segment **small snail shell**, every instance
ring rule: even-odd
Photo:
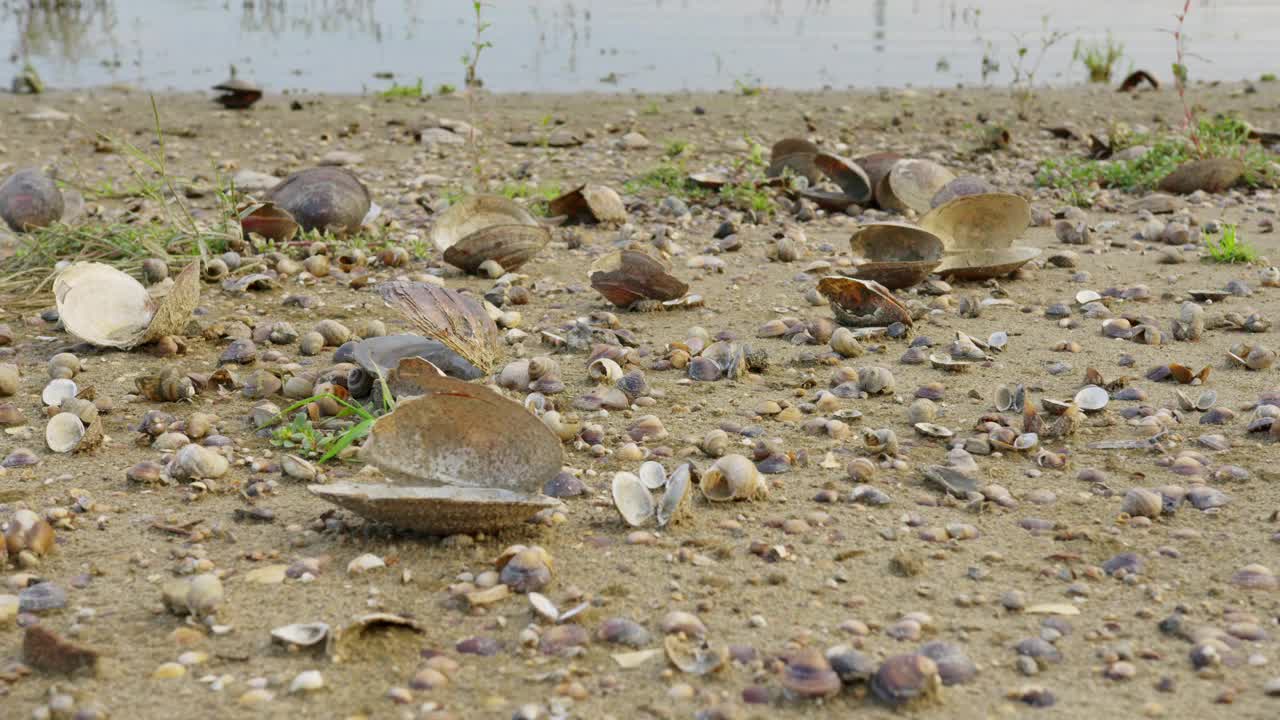
[[[736,454],[730,454],[719,458],[702,476],[699,487],[705,497],[710,501],[755,500],[767,496],[768,488],[756,466],[746,457]]]

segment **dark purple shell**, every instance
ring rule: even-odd
[[[266,198],[291,214],[304,231],[328,231],[338,234],[353,233],[358,231],[371,206],[371,198],[368,190],[352,171],[338,167],[318,167],[302,170],[292,174],[268,191]]]
[[[0,185],[0,216],[13,231],[20,232],[48,226],[61,219],[64,209],[64,200],[54,181],[36,169],[28,168],[16,172]]]

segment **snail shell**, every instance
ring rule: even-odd
[[[768,487],[756,466],[746,457],[736,454],[730,454],[719,458],[702,476],[699,487],[704,496],[709,500],[717,502],[740,500],[758,500],[768,495]]]

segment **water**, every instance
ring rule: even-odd
[[[1115,80],[1137,66],[1169,79],[1173,54],[1172,26],[1182,0],[565,0],[491,0],[482,13],[489,26],[477,75],[495,91],[631,91],[715,90],[758,86],[797,89],[896,86],[1009,85],[1017,68],[1016,48],[1029,48],[1021,69],[1030,70],[1053,30],[1070,34],[1045,50],[1036,83],[1082,83],[1086,70],[1071,60],[1075,41],[1106,42],[1108,32],[1125,47]],[[468,0],[0,0],[0,46],[8,44],[7,62],[14,73],[29,61],[50,87],[62,88],[124,83],[155,90],[202,90],[226,77],[230,63],[271,91],[290,89],[347,93],[371,92],[421,80],[429,91],[443,84],[461,85],[465,73],[460,59],[474,39],[474,17]],[[1194,79],[1238,80],[1280,70],[1274,35],[1280,26],[1280,3],[1275,0],[1194,0],[1187,31],[1193,56],[1187,63]]]

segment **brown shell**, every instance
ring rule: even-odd
[[[799,197],[809,200],[814,203],[820,208],[829,212],[843,212],[852,205],[857,204],[855,200],[841,191],[827,191],[810,188],[805,188],[796,193]]]
[[[477,231],[496,225],[516,225],[539,226],[537,219],[524,207],[504,196],[488,194],[479,194],[466,197],[455,203],[438,216],[432,228],[431,240],[442,253]]]
[[[767,178],[781,177],[787,169],[798,176],[805,177],[812,185],[822,179],[822,174],[815,165],[815,159],[820,150],[817,145],[807,140],[799,138],[787,138],[775,143],[771,151],[771,161],[765,172]]]
[[[1008,193],[986,193],[958,197],[930,211],[920,219],[920,226],[941,238],[947,252],[1009,248],[1027,229],[1031,222],[1030,204],[1020,196]]]
[[[820,279],[817,290],[828,299],[837,320],[842,324],[850,326],[888,326],[898,321],[910,327],[912,323],[910,312],[882,285],[874,281],[836,276],[827,276]]]
[[[1041,254],[1041,250],[1037,248],[1016,246],[1002,249],[968,251],[947,255],[935,272],[944,278],[962,281],[981,281],[1010,274]]]
[[[421,374],[415,380],[426,394],[400,403],[394,411],[376,420],[359,457],[378,468],[387,476],[403,484],[421,488],[438,487],[502,490],[521,496],[536,496],[544,485],[562,469],[562,447],[559,439],[545,424],[521,405],[483,386],[440,375]]]
[[[915,226],[902,223],[877,223],[860,227],[850,239],[852,251],[869,261],[857,266],[857,274],[859,278],[875,281],[892,290],[913,286],[924,280],[942,262],[943,241],[932,233]]]
[[[545,228],[537,225],[503,224],[489,226],[472,232],[445,250],[443,256],[445,261],[469,273],[477,273],[482,264],[490,260],[496,262],[505,270],[515,270],[534,257],[550,241],[550,232]]]
[[[285,242],[292,239],[299,231],[299,224],[289,212],[271,202],[263,202],[250,205],[241,210],[239,214],[242,232],[246,236],[252,233],[277,242]]]
[[[1190,194],[1200,189],[1208,193],[1220,193],[1235,185],[1243,176],[1245,169],[1243,162],[1236,158],[1209,158],[1189,162],[1180,166],[1160,181],[1158,189],[1164,192],[1179,194]]]
[[[548,202],[548,213],[553,216],[567,216],[569,222],[576,222],[589,224],[602,223],[625,223],[629,217],[619,195],[612,189],[606,186],[594,184],[584,184]]]
[[[862,157],[856,160],[867,176],[869,185],[876,200],[879,200],[879,187],[894,167],[902,158],[898,153],[890,152],[881,152]]]
[[[266,193],[266,198],[290,214],[304,231],[328,231],[338,235],[358,232],[372,205],[369,191],[353,172],[344,168],[327,166],[304,169],[290,175]]]
[[[542,496],[529,496],[498,489],[435,487],[401,487],[393,485],[335,483],[307,486],[311,493],[373,521],[383,522],[401,528],[434,535],[448,535],[462,533],[491,532],[523,522],[542,510],[558,506],[558,501]]]
[[[950,170],[932,161],[920,159],[910,159],[897,162],[886,178],[888,192],[882,198],[878,191],[877,198],[884,208],[902,211],[908,209],[925,214],[930,208],[930,202],[936,194],[956,177]]]
[[[986,194],[995,192],[994,186],[984,178],[977,176],[967,175],[958,177],[950,182],[937,192],[931,200],[931,208],[936,208],[956,198],[972,195]]]
[[[383,284],[378,288],[385,303],[406,317],[422,335],[438,340],[476,367],[487,373],[496,366],[499,343],[497,327],[479,301],[451,290],[426,283],[396,281]]]
[[[871,200],[873,187],[867,174],[859,165],[848,159],[830,153],[822,152],[814,156],[814,166],[839,186],[844,194],[854,203],[865,204]]]
[[[16,172],[0,184],[0,218],[15,232],[24,232],[53,224],[62,218],[65,208],[64,199],[55,182],[37,169],[29,168]]]
[[[593,288],[617,307],[628,307],[641,300],[670,301],[684,296],[688,290],[688,285],[669,274],[669,265],[643,252],[632,250],[625,250],[603,257],[592,265],[589,277]]]

